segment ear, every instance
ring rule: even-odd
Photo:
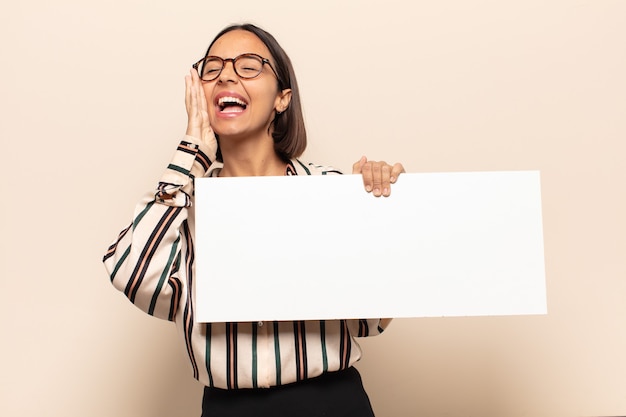
[[[290,89],[285,89],[278,93],[278,94],[276,98],[275,105],[275,110],[282,113],[283,112],[287,109],[290,103],[292,94],[292,90]]]

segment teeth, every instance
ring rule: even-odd
[[[235,97],[221,97],[218,101],[219,106],[224,106],[228,104],[236,104],[245,107],[246,103],[242,100]]]

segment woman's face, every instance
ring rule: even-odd
[[[271,121],[275,118],[275,111],[284,111],[290,100],[290,90],[278,91],[276,75],[268,65],[264,65],[261,74],[255,78],[249,79],[242,79],[238,77],[234,70],[232,62],[227,62],[217,80],[202,83],[207,101],[210,124],[214,131],[219,135],[221,139],[254,137],[267,134]],[[270,60],[275,68],[274,62],[268,49],[258,37],[250,32],[242,30],[233,30],[218,38],[209,51],[209,55],[225,58],[234,58],[245,53],[254,53]],[[231,99],[225,100],[226,96]]]

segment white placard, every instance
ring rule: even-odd
[[[546,313],[544,257],[539,171],[506,171],[501,172],[430,173],[402,174],[388,198],[376,198],[364,191],[360,175],[211,178],[196,179],[196,318],[202,322],[358,318],[509,315]]]

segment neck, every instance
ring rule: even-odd
[[[236,141],[220,138],[220,147],[224,165],[220,173],[221,177],[250,176],[281,176],[285,174],[285,163],[276,153],[274,149],[273,141],[270,137],[263,140]]]

